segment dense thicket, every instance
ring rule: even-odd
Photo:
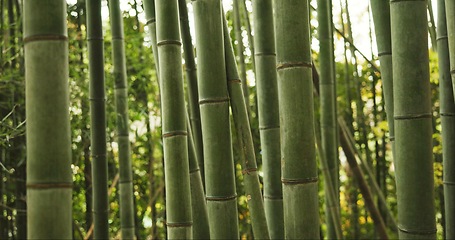
[[[319,1],[222,0],[172,1],[157,1],[157,15],[153,0],[118,1],[119,10],[113,1],[83,0],[60,1],[0,0],[0,239],[49,238],[54,233],[61,237],[78,239],[109,238],[163,239],[174,236],[187,237],[240,238],[333,238],[341,234],[346,239],[398,238],[397,229],[402,237],[428,236],[440,238],[453,236],[452,149],[453,89],[450,77],[453,27],[452,1],[437,1],[438,56],[425,40],[434,32],[434,22],[423,18],[428,6],[422,1],[393,1],[390,14],[388,2],[375,0]],[[419,11],[420,18],[405,15],[411,7]],[[227,34],[223,36],[223,13],[226,18]],[[157,68],[158,56],[166,62],[164,67]],[[406,38],[412,39],[416,47],[410,50]],[[410,92],[424,91],[412,101]],[[321,151],[316,157],[316,143]],[[447,33],[443,20],[447,16]],[[321,132],[322,144],[316,139]]]

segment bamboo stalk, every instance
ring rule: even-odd
[[[226,21],[225,20],[223,25],[224,33],[224,42],[226,65],[227,84],[234,122],[240,147],[240,161],[242,166],[242,170],[245,188],[245,193],[247,196],[254,237],[260,239],[270,239],[264,208],[263,200],[258,176],[256,159],[249,120],[247,107],[242,89],[242,81],[238,73],[237,67],[228,29]]]
[[[191,38],[186,0],[179,0],[179,7],[180,23],[183,47],[184,51],[185,66],[187,81],[188,99],[188,103],[191,123],[190,127],[191,127],[194,143],[195,151],[197,159],[199,166],[202,184],[204,185],[205,181],[204,174],[204,162],[203,149],[202,134],[200,116],[200,110],[198,102],[197,75],[197,71],[194,56],[194,49],[192,43]]]
[[[280,137],[278,95],[277,82],[275,41],[274,30],[272,0],[253,0],[253,11],[255,38],[254,38],[256,49],[255,56],[258,105],[259,127],[262,152],[263,170],[264,174],[263,178],[264,190],[264,203],[269,232],[272,239],[284,239],[283,196],[281,183],[280,158]]]
[[[438,19],[437,36],[438,42],[437,46],[438,50],[439,68],[439,80],[440,84],[439,88],[440,94],[440,110],[442,130],[442,134],[444,181],[444,193],[445,223],[446,239],[455,239],[455,188],[453,183],[455,183],[455,173],[454,169],[455,159],[455,123],[454,119],[455,115],[455,106],[450,75],[449,50],[447,32],[445,5],[444,0],[438,0]]]
[[[396,136],[395,145],[396,149],[395,156],[399,237],[405,239],[436,239],[436,230],[434,196],[433,156],[432,147],[432,121],[428,47],[427,16],[427,1],[404,1],[392,0],[390,5],[391,19],[392,57],[394,86],[393,90],[394,102],[395,136]]]
[[[242,27],[241,14],[240,10],[239,1],[245,1],[243,0],[233,0],[234,29],[235,37],[237,41],[236,47],[237,51],[238,63],[240,73],[242,81],[241,81],[244,98],[246,100],[244,100],[247,105],[248,115],[250,110],[249,103],[249,90],[246,75],[246,68],[245,63],[244,48],[242,32]]]
[[[159,58],[159,74],[161,97],[162,125],[162,131],[165,167],[166,199],[166,216],[168,236],[169,239],[187,239],[192,238],[192,219],[189,174],[188,148],[187,143],[187,129],[185,115],[186,114],[184,102],[182,63],[178,8],[178,0],[156,0],[157,47]]]
[[[106,152],[106,124],[105,101],[104,64],[103,35],[101,13],[101,0],[86,0],[87,22],[87,34],[89,59],[90,97],[91,135],[91,149],[92,165],[93,187],[93,203],[94,239],[105,239],[109,238],[108,214],[108,207],[107,180],[108,178]]]
[[[322,137],[321,141],[320,150],[323,155],[322,157],[326,161],[328,170],[332,181],[325,181],[326,195],[326,212],[327,234],[328,239],[341,238],[341,226],[335,225],[340,223],[340,219],[334,219],[334,216],[340,217],[339,196],[339,180],[337,135],[336,131],[337,127],[336,120],[336,99],[335,87],[333,53],[333,40],[332,21],[331,16],[332,6],[329,0],[318,0],[318,33],[320,45],[319,64],[320,62],[320,94],[321,120],[320,129]],[[331,188],[333,188],[335,192],[334,199],[329,199],[331,194],[327,192],[330,188],[327,184],[332,184]]]
[[[66,2],[50,0],[36,1],[24,0],[24,9],[25,77],[26,110],[27,154],[27,238],[36,239],[68,239],[72,237],[72,189],[71,156],[71,145],[69,109],[68,74],[68,50],[66,16]]]
[[[134,239],[135,235],[133,191],[133,179],[131,166],[129,132],[128,101],[128,88],[126,72],[126,66],[123,31],[123,21],[120,8],[119,0],[109,0],[110,17],[112,36],[113,73],[115,86],[115,96],[117,123],[117,138],[119,149],[119,167],[120,179],[119,190],[121,233],[122,239]]]
[[[238,224],[234,170],[229,114],[229,100],[226,79],[226,73],[224,53],[221,5],[221,0],[197,0],[193,2],[195,16],[197,61],[198,71],[198,81],[199,99],[204,147],[204,158],[207,207],[210,225],[210,238],[236,239],[239,237]]]
[[[278,1],[274,4],[276,29],[276,39],[279,102],[281,138],[282,177],[284,208],[284,230],[286,239],[319,239],[318,184],[317,169],[315,155],[314,132],[313,89],[311,81],[312,77],[309,28],[309,2],[305,0],[291,0],[289,1]]]

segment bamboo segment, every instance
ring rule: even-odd
[[[390,20],[390,5],[388,1],[378,0],[370,0],[376,35],[376,39],[378,48],[378,52],[381,68],[381,76],[385,101],[385,107],[389,129],[389,139],[392,145],[392,152],[394,152],[394,142],[395,138],[394,129],[394,119],[393,86],[392,61],[391,35]]]
[[[245,193],[247,196],[254,237],[260,239],[270,239],[264,208],[263,200],[258,176],[256,159],[248,115],[247,107],[242,89],[242,81],[239,76],[235,60],[234,54],[226,21],[224,21],[224,41],[228,90],[232,109],[232,113],[238,138],[239,144],[241,148],[240,161],[242,166],[245,189]]]
[[[455,106],[450,74],[449,54],[447,34],[447,30],[444,0],[438,0],[438,19],[437,36],[438,42],[437,46],[438,50],[439,67],[440,97],[440,110],[442,129],[443,160],[444,168],[444,194],[445,210],[446,216],[445,221],[446,239],[455,239],[455,171],[455,116]]]
[[[198,81],[199,99],[204,147],[204,158],[207,207],[210,225],[210,237],[216,239],[239,239],[238,225],[234,169],[230,131],[229,112],[229,101],[226,80],[226,73],[224,51],[221,6],[221,0],[195,0],[193,4],[195,16],[197,60],[198,70]]]
[[[24,26],[26,97],[27,169],[27,239],[72,239],[72,189],[71,156],[71,141],[70,132],[68,78],[68,50],[66,16],[66,1],[45,0],[41,1],[24,0]]]
[[[189,101],[188,101],[191,124],[191,127],[193,135],[195,150],[199,166],[202,182],[204,185],[204,162],[203,151],[202,134],[200,116],[200,110],[198,102],[197,75],[196,65],[194,57],[194,51],[192,43],[191,38],[186,0],[179,0],[179,11],[181,27],[181,32],[184,52],[185,65],[187,80],[188,95]]]
[[[323,157],[327,162],[327,167],[332,181],[325,181],[326,197],[326,211],[327,233],[328,239],[341,238],[341,226],[336,226],[335,223],[340,223],[340,219],[334,219],[332,215],[340,217],[339,196],[339,180],[337,135],[336,112],[336,100],[334,72],[333,50],[333,36],[331,12],[332,12],[332,6],[330,0],[318,0],[318,31],[320,46],[319,63],[320,61],[320,81],[321,125],[321,132],[322,138],[320,147],[322,151]],[[331,183],[335,193],[335,198],[330,201],[330,197],[328,183]]]
[[[445,0],[446,22],[447,27],[448,43],[449,48],[450,66],[450,70],[452,82],[452,88],[455,94],[455,1],[451,0]]]
[[[309,2],[305,0],[275,1],[275,16],[277,43],[277,61],[281,143],[282,175],[284,210],[284,221],[285,239],[319,239],[318,185],[317,169],[315,156],[313,96],[309,25]]]
[[[325,192],[327,201],[329,202],[326,206],[337,206],[336,202],[338,201],[338,195],[336,191],[333,186],[333,180],[330,172],[328,166],[327,160],[324,158],[325,156],[322,149],[322,139],[320,131],[321,128],[319,122],[315,120],[316,143],[318,147],[318,152],[322,170],[326,181],[328,182],[326,191]],[[330,207],[326,207],[327,211],[331,211],[332,214],[328,215],[332,218],[327,220],[332,222],[333,231],[335,231],[333,238],[328,237],[328,239],[342,239],[341,218],[339,209],[331,209]]]
[[[188,134],[189,170],[190,176],[191,198],[192,209],[193,223],[193,239],[210,239],[210,235],[208,217],[203,186],[202,182],[193,139],[191,131],[189,115],[186,115],[187,123]]]
[[[117,115],[117,134],[119,150],[119,163],[120,181],[119,185],[120,191],[120,215],[122,239],[135,239],[135,234],[133,192],[133,180],[130,155],[129,129],[128,106],[128,89],[126,71],[125,53],[123,31],[123,21],[120,9],[119,0],[110,0],[109,4],[112,38],[113,69],[116,107]]]
[[[156,0],[157,45],[158,51],[160,81],[163,141],[165,168],[166,200],[166,206],[167,230],[169,239],[188,239],[192,238],[192,221],[188,156],[186,115],[184,100],[182,68],[181,67],[181,48],[178,9],[178,4],[177,0]]]
[[[89,59],[90,91],[91,141],[92,171],[93,181],[93,201],[94,239],[109,239],[108,213],[108,178],[106,152],[106,124],[105,101],[104,64],[103,35],[101,13],[101,0],[86,0],[87,22],[87,34]]]
[[[246,75],[246,68],[245,63],[244,48],[242,32],[242,27],[241,14],[240,10],[239,1],[245,1],[243,0],[233,0],[233,4],[234,26],[235,37],[237,41],[236,48],[237,46],[237,52],[239,68],[242,81],[241,81],[245,102],[247,104],[247,108],[248,112],[250,108],[249,105],[249,92],[247,80]]]
[[[394,93],[395,144],[396,152],[395,152],[399,237],[405,239],[435,239],[436,230],[434,200],[434,184],[432,146],[432,128],[431,99],[429,75],[429,67],[426,1],[407,1],[391,0],[391,13],[392,59],[393,65]]]
[[[282,193],[280,163],[280,139],[278,95],[277,83],[275,43],[272,0],[253,0],[253,11],[256,53],[255,53],[256,73],[260,137],[262,150],[264,191],[264,203],[270,237],[273,239],[284,239],[283,203],[283,195]]]

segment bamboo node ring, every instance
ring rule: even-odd
[[[287,62],[285,63],[281,63],[276,65],[277,70],[282,70],[287,68],[291,68],[302,67],[312,68],[312,63],[310,62]]]
[[[206,200],[209,201],[226,201],[233,200],[237,198],[237,196],[235,193],[234,195],[228,196],[206,196]]]
[[[284,179],[284,178],[281,180],[284,185],[297,185],[301,184],[302,185],[307,184],[314,183],[318,182],[318,177],[309,177],[311,178],[297,179]]]
[[[56,35],[44,34],[42,35],[36,35],[25,37],[23,40],[24,44],[35,41],[67,41],[68,39],[69,38],[65,35]]]

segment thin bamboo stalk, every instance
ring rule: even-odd
[[[443,159],[444,169],[444,193],[445,223],[446,239],[455,239],[455,184],[455,173],[454,169],[455,159],[455,106],[450,75],[449,50],[448,44],[446,18],[445,5],[444,0],[438,0],[438,22],[437,33],[438,45],[437,43],[439,64],[440,100],[441,105],[440,110],[442,130]]]
[[[193,140],[194,136],[192,132],[190,119],[188,114],[186,114],[188,133],[188,141],[189,163],[190,182],[191,192],[192,215],[193,217],[193,239],[210,239],[210,234],[208,217],[205,199],[205,195],[200,173],[197,157]]]
[[[133,179],[131,166],[129,134],[128,99],[128,88],[126,70],[126,66],[123,31],[123,21],[120,7],[119,0],[109,0],[110,17],[112,36],[113,73],[115,86],[115,96],[117,123],[117,138],[119,149],[119,169],[120,177],[119,190],[121,233],[122,239],[134,239],[135,235],[133,192]]]
[[[66,16],[66,2],[51,0],[38,1],[24,0],[24,25],[26,97],[27,165],[27,237],[33,239],[68,239],[72,237],[72,193],[71,148],[68,81],[68,50]]]
[[[91,146],[93,186],[93,203],[94,239],[105,239],[109,238],[108,212],[108,191],[107,187],[108,178],[106,152],[106,124],[105,101],[104,64],[103,35],[101,13],[101,0],[86,0],[87,22],[87,35],[89,60],[90,98],[91,134]]]
[[[390,7],[389,3],[381,0],[370,0],[374,24],[375,26],[376,40],[378,51],[379,60],[381,64],[381,77],[383,85],[383,91],[385,103],[385,107],[389,129],[389,140],[392,146],[392,154],[394,150],[394,142],[395,138],[394,123],[393,117],[394,115],[393,92],[393,84],[392,61],[391,35],[390,20]]]
[[[339,163],[337,154],[338,148],[336,139],[337,135],[336,131],[337,127],[336,120],[336,104],[335,81],[333,72],[334,68],[333,55],[333,40],[332,21],[331,16],[332,6],[329,0],[318,0],[318,33],[320,45],[319,64],[320,62],[320,92],[321,122],[320,129],[322,137],[320,147],[324,158],[327,163],[327,169],[330,173],[330,177],[332,181],[325,181],[326,195],[326,212],[327,234],[328,239],[341,238],[341,227],[334,224],[340,224],[340,220],[333,217],[335,216],[340,217],[339,196],[339,190],[338,177],[339,179],[338,166]],[[331,188],[336,190],[334,199],[329,199],[331,194],[327,192],[330,188],[327,184],[332,184]]]
[[[260,239],[270,239],[264,208],[263,200],[258,176],[256,159],[249,120],[247,107],[242,89],[242,82],[239,76],[228,29],[226,21],[225,20],[223,25],[224,33],[224,40],[226,67],[227,82],[232,113],[240,147],[240,161],[242,166],[242,170],[245,188],[245,193],[247,196],[254,237]]]
[[[241,15],[239,3],[239,1],[245,1],[243,0],[233,0],[234,25],[235,33],[235,37],[237,41],[236,47],[237,49],[238,64],[242,81],[241,80],[243,93],[244,95],[246,105],[247,103],[247,109],[249,113],[249,92],[247,80],[246,75],[246,71],[244,51],[244,47],[243,43]]]
[[[315,126],[316,124],[315,130],[316,144],[318,147],[318,153],[321,165],[321,169],[323,172],[326,183],[327,181],[326,188],[327,188],[325,192],[327,201],[328,202],[326,206],[326,211],[332,213],[328,215],[331,219],[326,220],[331,222],[334,233],[331,238],[328,233],[327,239],[341,239],[343,238],[341,226],[341,219],[339,207],[337,203],[339,198],[339,194],[334,187],[332,176],[329,169],[327,159],[325,159],[325,155],[323,152],[322,144],[321,129],[319,121],[315,119]]]
[[[202,134],[200,116],[200,110],[198,102],[197,75],[197,71],[194,56],[194,50],[191,38],[186,0],[179,0],[179,7],[180,23],[183,47],[184,51],[183,51],[185,62],[185,66],[187,81],[188,98],[188,102],[191,124],[190,126],[192,131],[194,143],[195,150],[200,171],[201,179],[204,186],[205,181],[204,174],[204,164],[203,149]]]
[[[449,47],[450,67],[451,76],[452,82],[452,87],[455,94],[455,1],[451,0],[445,0],[446,21],[447,27],[448,43]]]

